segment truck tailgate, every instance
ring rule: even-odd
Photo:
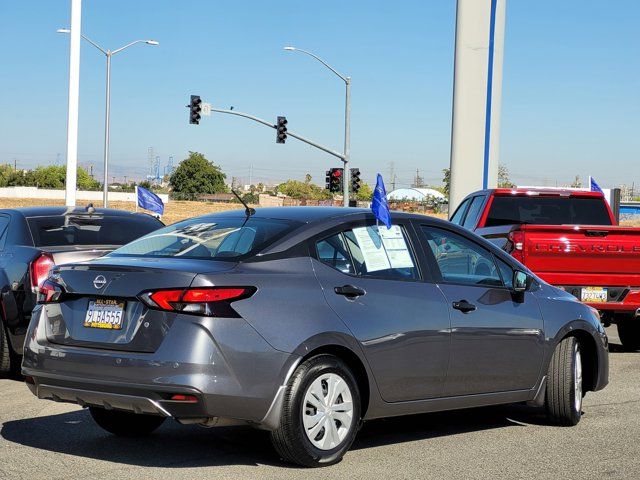
[[[562,284],[566,281],[575,282],[577,278],[583,278],[587,284],[640,285],[640,229],[614,226],[532,225],[528,224],[520,227],[524,235],[523,248],[524,262],[532,270],[551,283]]]

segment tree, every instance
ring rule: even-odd
[[[197,199],[203,194],[213,194],[227,191],[225,183],[226,175],[222,172],[220,168],[205,158],[203,154],[196,152],[189,152],[189,156],[180,163],[170,178],[169,182],[172,188],[173,196],[180,199],[193,200]]]
[[[443,188],[443,192],[445,195],[449,195],[450,191],[450,185],[451,179],[450,168],[446,168],[442,170],[443,174],[443,182],[444,186]]]
[[[373,189],[366,182],[362,182],[362,183],[359,190],[356,195],[356,200],[363,201],[371,201],[372,199],[373,193]]]
[[[312,183],[305,181],[294,180],[290,179],[276,187],[276,191],[296,199],[314,199],[312,200],[328,199],[332,198],[331,193],[327,190],[320,187]]]
[[[504,164],[499,164],[498,169],[498,188],[514,188],[515,184],[511,182],[509,176],[509,172],[507,168]]]

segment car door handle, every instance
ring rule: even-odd
[[[365,295],[366,291],[358,287],[351,285],[343,285],[345,286],[340,286],[333,288],[336,294],[345,296],[349,298],[354,298]]]
[[[476,310],[476,306],[472,304],[465,300],[459,300],[461,301],[454,302],[452,303],[452,307],[457,310],[461,311],[463,313],[468,313]]]

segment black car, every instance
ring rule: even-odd
[[[18,367],[26,330],[30,320],[39,286],[47,277],[53,265],[86,260],[98,257],[163,226],[162,222],[150,215],[110,209],[97,209],[90,206],[81,208],[53,207],[37,207],[0,210],[0,375],[9,374]]]

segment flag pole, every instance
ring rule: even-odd
[[[138,210],[138,187],[136,184],[134,188],[135,196],[134,200],[135,204],[135,211],[137,214]]]

